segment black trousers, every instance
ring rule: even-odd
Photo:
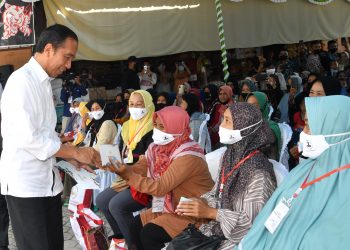
[[[0,190],[0,247],[4,247],[8,246],[9,242],[8,241],[8,236],[9,218],[8,211],[5,196],[1,195],[1,188]]]
[[[60,195],[53,197],[24,198],[20,198],[7,195],[6,198],[13,230],[17,246],[19,250],[63,250],[64,244],[62,217],[62,207]]]
[[[170,242],[172,239],[166,231],[161,227],[155,224],[151,223],[146,224],[142,228],[142,224],[141,219],[139,214],[135,218],[131,226],[132,242],[127,242],[130,250],[161,250],[165,245],[165,243]]]

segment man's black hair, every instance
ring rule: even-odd
[[[41,53],[45,50],[44,49],[47,44],[52,44],[55,49],[59,48],[64,43],[67,38],[71,38],[77,41],[78,41],[78,38],[74,31],[63,25],[59,24],[55,24],[42,31],[42,32],[35,47],[34,53]]]

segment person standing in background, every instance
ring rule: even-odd
[[[61,93],[60,99],[64,104],[64,109],[62,119],[62,125],[61,134],[63,134],[65,130],[70,118],[72,115],[69,109],[70,109],[72,105],[74,100],[77,98],[87,95],[88,91],[87,93],[86,85],[82,83],[81,79],[82,80],[80,76],[76,76],[73,80],[67,80],[63,83]]]
[[[123,91],[130,89],[136,90],[140,89],[140,80],[138,76],[136,71],[137,59],[135,56],[130,56],[128,59],[128,66],[122,77],[122,83],[121,83]]]
[[[151,66],[149,62],[147,61],[145,61],[142,70],[138,74],[140,81],[140,89],[143,90],[153,89],[153,86],[156,85],[157,81],[157,75],[153,72],[151,70]]]

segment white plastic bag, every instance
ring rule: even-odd
[[[90,208],[91,202],[92,202],[92,198],[93,190],[89,189],[83,189],[78,187],[80,186],[76,185],[72,187],[71,194],[69,200],[68,210],[74,213],[77,211],[77,206],[81,204],[86,208]]]

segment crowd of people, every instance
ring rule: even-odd
[[[188,225],[192,224],[208,239],[219,239],[217,249],[279,249],[314,248],[321,245],[324,249],[346,249],[350,242],[344,238],[350,225],[345,222],[350,205],[345,192],[349,177],[350,115],[350,70],[349,47],[338,53],[337,41],[329,41],[326,51],[319,40],[300,45],[298,57],[290,58],[287,49],[282,48],[277,57],[247,59],[241,62],[231,61],[230,76],[226,84],[214,75],[210,76],[204,64],[198,64],[200,69],[195,77],[185,61],[175,62],[175,72],[171,74],[163,62],[155,70],[149,61],[143,61],[140,73],[136,70],[140,60],[133,56],[129,57],[126,70],[121,80],[122,90],[111,103],[101,100],[84,101],[80,97],[86,94],[86,86],[77,78],[70,86],[64,85],[60,97],[66,104],[62,132],[58,135],[55,131],[56,122],[49,79],[69,69],[77,48],[78,39],[72,31],[61,25],[55,25],[46,29],[40,37],[33,59],[9,78],[1,101],[3,148],[0,170],[1,202],[6,200],[18,249],[63,249],[61,197],[66,202],[75,181],[67,175],[62,180],[55,166],[55,157],[66,159],[78,168],[116,174],[110,186],[96,194],[96,208],[103,213],[114,233],[108,238],[124,239],[128,249],[160,249],[175,244]],[[120,161],[111,160],[110,164],[101,166],[100,145],[118,144],[121,154]],[[290,172],[280,184],[276,177],[276,170],[272,162],[278,163]],[[214,169],[205,156],[221,151],[218,155],[219,166]],[[5,228],[0,232],[0,249],[6,249],[7,239],[1,240],[9,224],[4,218]],[[25,118],[22,124],[17,123],[14,112]],[[13,100],[14,91],[19,98]]]

